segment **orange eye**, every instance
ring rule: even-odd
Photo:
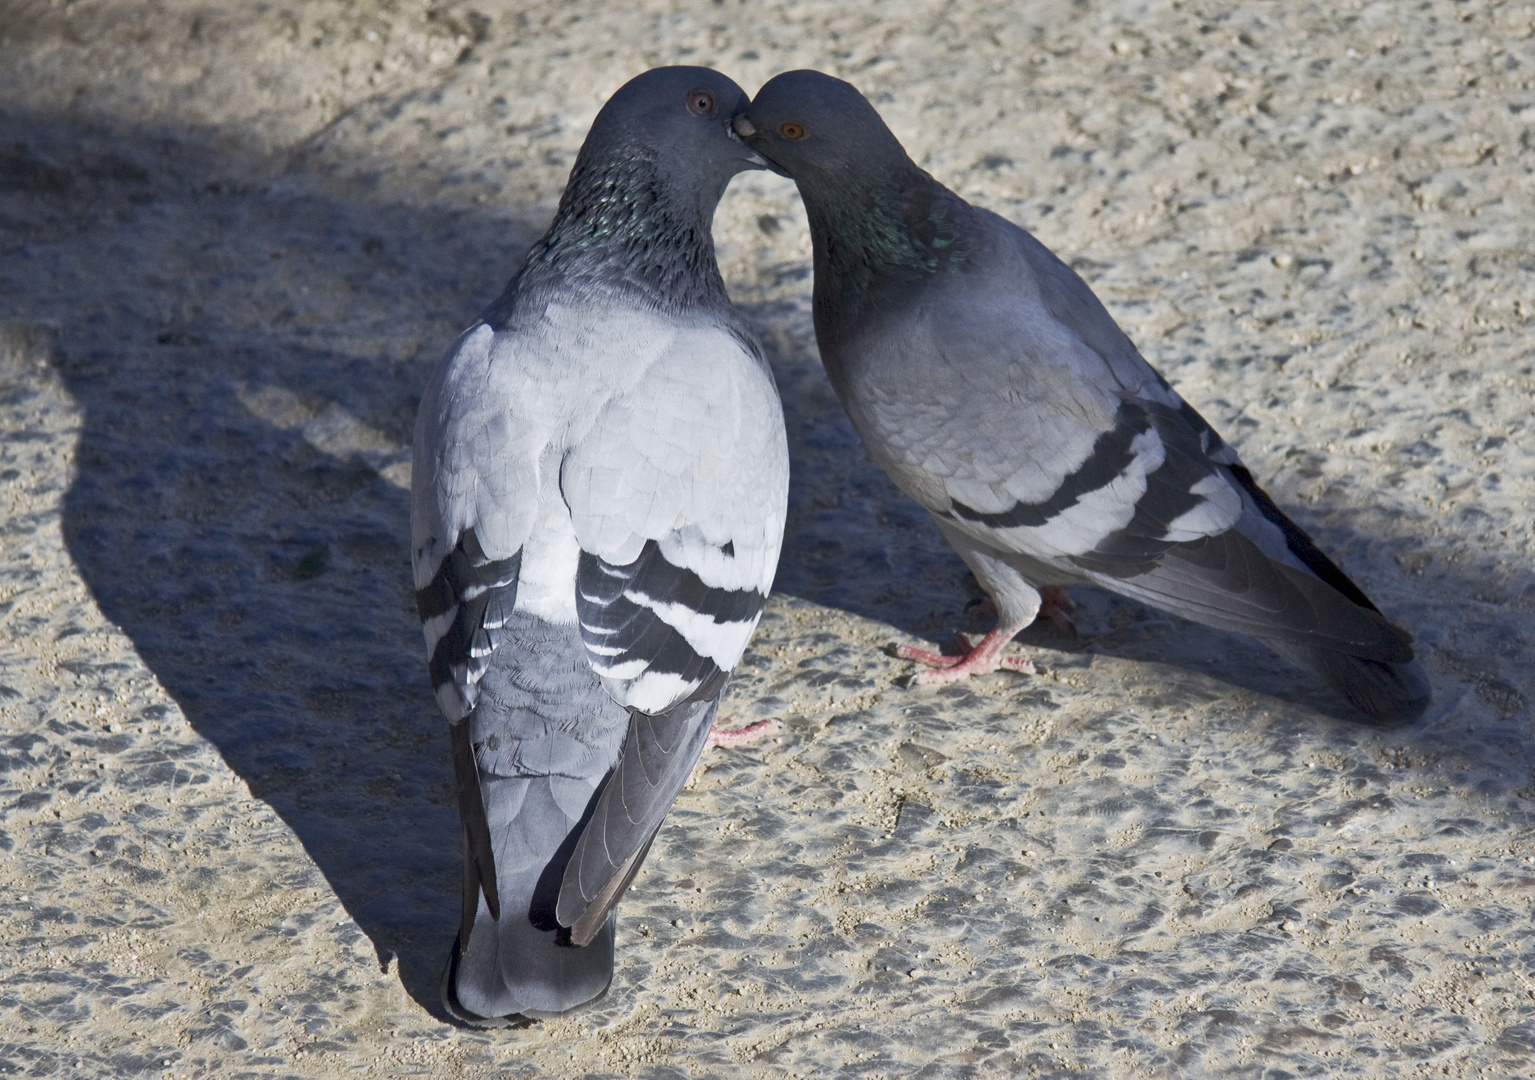
[[[781,125],[780,130],[781,134],[786,138],[790,140],[798,140],[804,137],[805,130],[802,125],[792,122],[787,122]]]
[[[715,100],[712,94],[704,90],[695,90],[688,94],[687,103],[689,110],[698,115],[705,116],[712,114],[715,110]]]

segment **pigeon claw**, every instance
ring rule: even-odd
[[[1032,661],[1021,657],[1004,655],[1002,651],[1013,635],[995,628],[978,643],[973,644],[965,634],[956,634],[956,640],[963,652],[958,656],[948,656],[908,646],[899,646],[896,651],[898,656],[921,663],[929,669],[915,674],[912,679],[912,685],[939,685],[963,681],[974,675],[985,674],[1000,670],[1007,670],[1029,674],[1036,673]]]

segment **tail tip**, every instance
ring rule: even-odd
[[[441,982],[441,1001],[445,1010],[452,1019],[463,1025],[479,1029],[516,1029],[529,1027],[536,1022],[534,1018],[515,1013],[497,1017],[482,1016],[465,1007],[458,997],[456,989],[457,976],[462,956],[461,948],[462,938],[456,936]]]
[[[1320,656],[1326,674],[1353,707],[1376,722],[1398,724],[1415,722],[1423,716],[1432,698],[1432,688],[1420,663],[1415,659],[1402,663],[1379,661],[1333,653]]]
[[[611,914],[591,945],[579,947],[559,943],[557,933],[533,932],[537,946],[530,953],[524,952],[509,974],[504,964],[507,954],[498,950],[471,960],[466,970],[462,934],[456,937],[442,976],[440,999],[447,1014],[457,1023],[477,1029],[520,1029],[584,1009],[604,999],[611,990],[614,974],[614,944],[616,920]],[[465,1004],[464,997],[491,1006],[483,1013]],[[549,961],[551,952],[559,958],[553,969],[545,965],[539,978],[540,960]],[[520,991],[507,985],[508,974],[520,984]],[[460,983],[468,978],[467,993],[460,995]]]

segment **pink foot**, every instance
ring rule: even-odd
[[[916,673],[912,680],[914,685],[934,685],[962,681],[974,675],[983,674],[1005,669],[1030,674],[1036,672],[1032,662],[1020,657],[1003,655],[1002,650],[1018,630],[1006,631],[999,628],[990,632],[977,644],[972,645],[967,635],[957,634],[955,638],[965,652],[960,656],[947,656],[908,646],[897,646],[897,656],[916,661],[933,669]]]

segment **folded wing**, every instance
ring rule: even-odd
[[[781,409],[771,377],[750,339],[715,329],[683,334],[633,393],[615,399],[561,468],[561,484],[580,546],[576,587],[578,625],[591,665],[615,700],[630,709],[631,723],[619,763],[608,779],[565,871],[556,916],[579,945],[596,933],[631,882],[662,820],[701,753],[728,677],[757,625],[776,567],[786,510],[788,465]]]

